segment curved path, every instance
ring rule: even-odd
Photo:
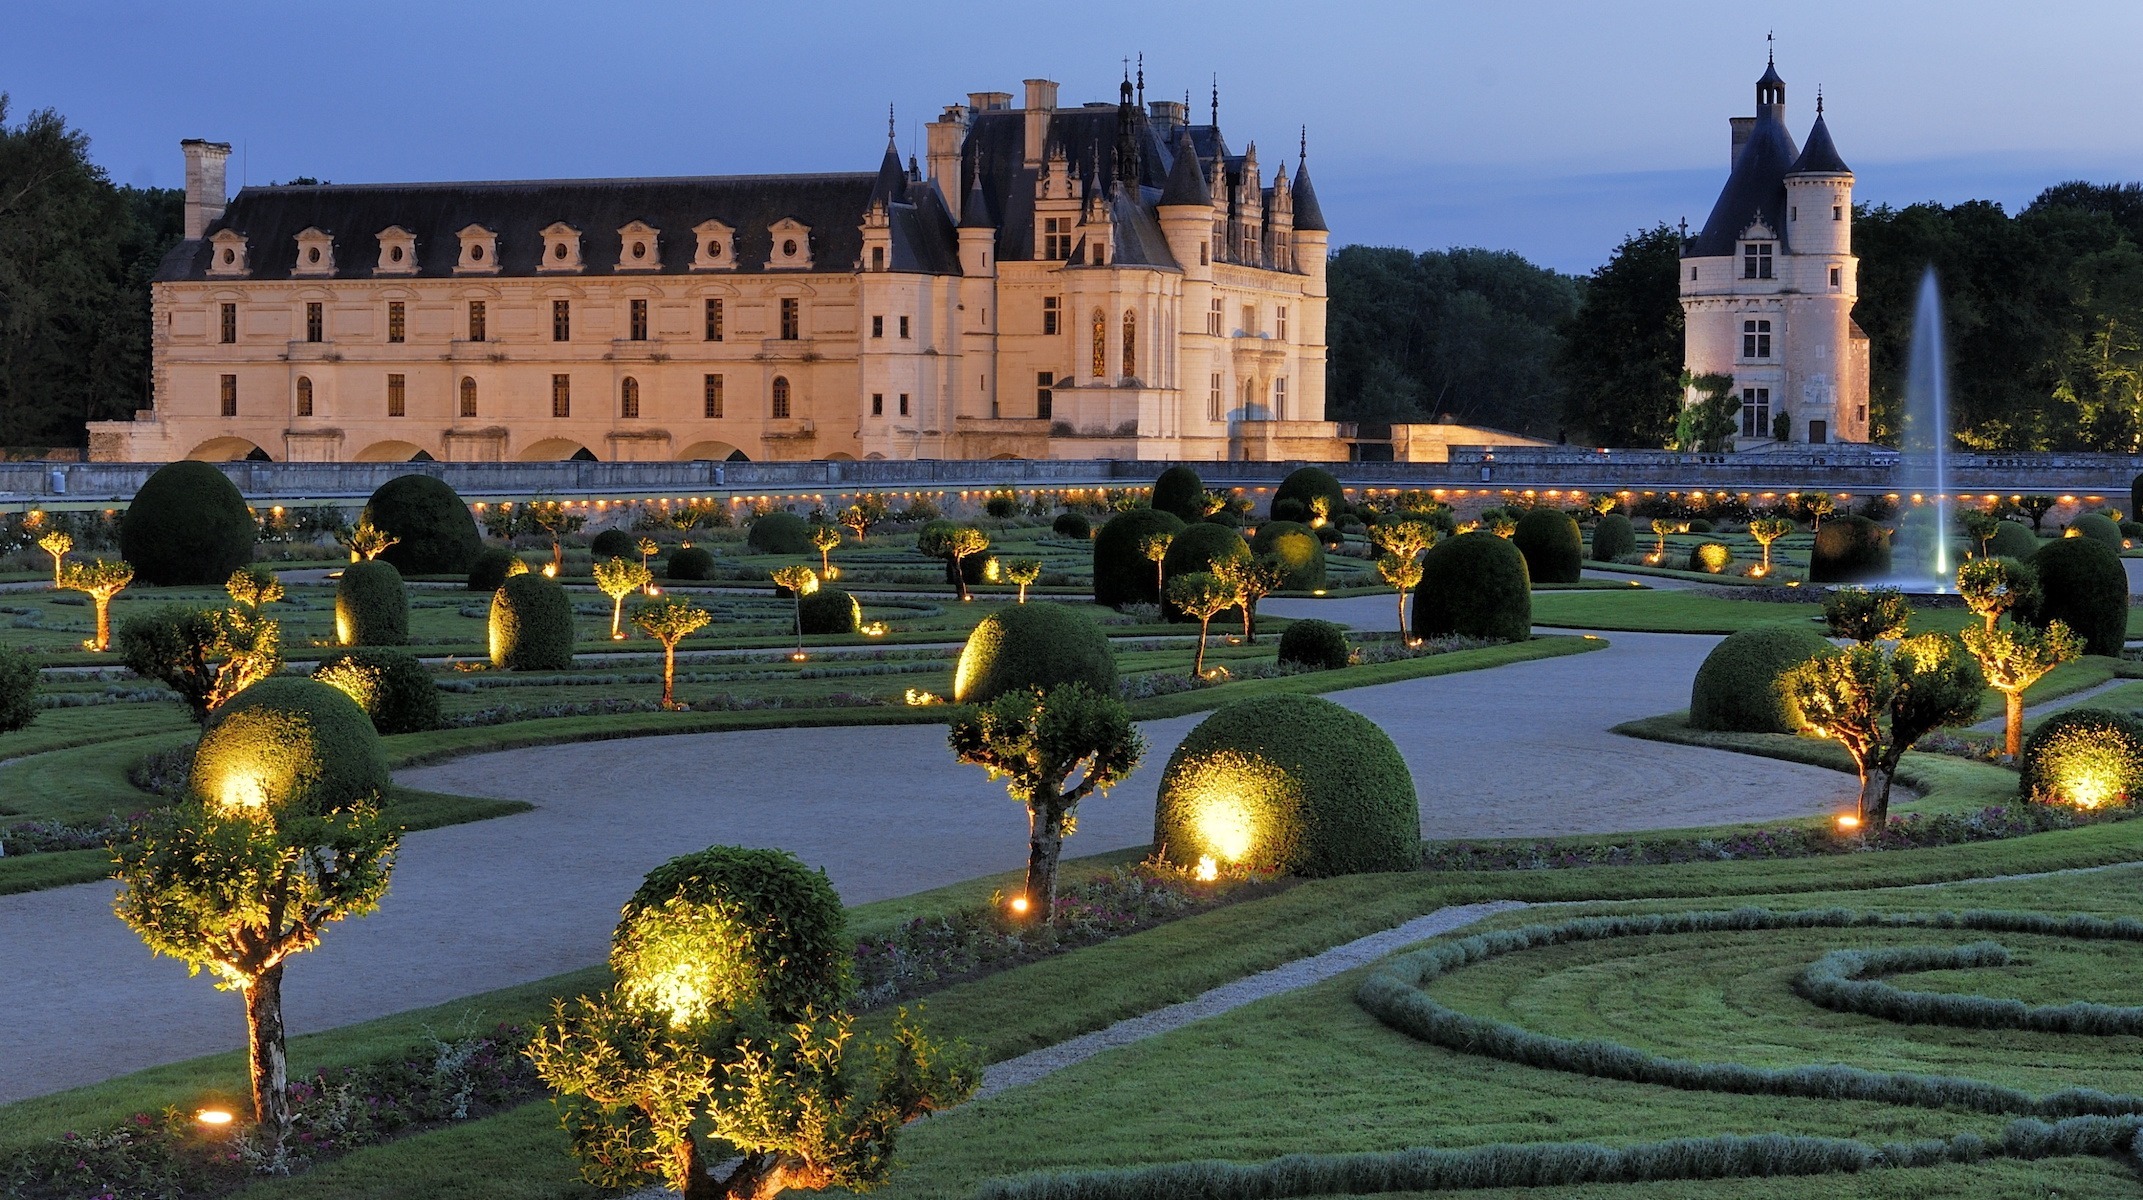
[[[645,871],[672,856],[718,842],[783,846],[826,870],[849,903],[899,896],[1015,867],[1024,860],[1025,814],[977,769],[953,763],[937,726],[894,726],[677,735],[498,752],[401,773],[411,787],[532,800],[530,813],[409,835],[382,910],[331,929],[318,949],[296,960],[284,990],[289,1026],[298,1033],[341,1025],[530,980],[602,960],[617,912]],[[1378,721],[1404,750],[1422,792],[1422,830],[1431,837],[1546,835],[1699,825],[1806,815],[1848,803],[1853,781],[1834,772],[1686,747],[1633,741],[1606,732],[1614,723],[1684,707],[1689,681],[1714,637],[1616,634],[1605,651],[1335,693],[1331,698]],[[170,960],[152,958],[111,912],[109,883],[0,897],[0,939],[10,966],[0,979],[0,1102],[241,1045],[242,1006]],[[1147,723],[1147,764],[1111,796],[1083,805],[1075,854],[1135,846],[1149,840],[1155,783],[1169,752],[1198,716]],[[1396,614],[1387,597],[1271,604],[1389,630]]]

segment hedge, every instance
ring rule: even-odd
[[[1164,582],[1186,574],[1210,571],[1214,564],[1225,561],[1248,560],[1253,556],[1250,548],[1238,530],[1200,521],[1189,526],[1175,536],[1162,563],[1161,571]],[[1164,603],[1164,614],[1171,620],[1189,620],[1173,603]],[[1240,609],[1231,606],[1214,619],[1223,621],[1239,619]]]
[[[2117,522],[2102,513],[2091,513],[2078,516],[2068,525],[2067,536],[2088,538],[2104,545],[2118,556],[2124,548],[2122,532]]]
[[[409,606],[406,586],[399,571],[384,560],[352,562],[340,573],[335,596],[336,643],[345,646],[390,646],[408,643]]]
[[[1523,641],[1530,637],[1531,615],[1530,577],[1523,556],[1509,541],[1487,531],[1475,531],[1441,541],[1423,556],[1421,581],[1416,587],[1412,611],[1413,633],[1422,638],[1457,636]]]
[[[704,581],[712,578],[715,570],[715,560],[711,552],[701,547],[693,546],[684,546],[672,551],[664,566],[664,578],[682,581]]]
[[[959,703],[985,703],[1007,692],[1032,687],[1047,689],[1074,682],[1084,683],[1102,696],[1114,696],[1118,689],[1118,672],[1108,638],[1100,626],[1070,605],[1045,602],[1006,606],[983,618],[972,631],[960,655],[955,671],[953,699]]]
[[[2118,554],[2091,537],[2072,537],[2048,541],[2026,560],[2039,576],[2041,596],[2034,622],[2043,626],[2059,619],[2084,641],[2086,654],[2119,657],[2125,647],[2129,598],[2128,578]]]
[[[2041,721],[2026,738],[2019,756],[2019,795],[2025,798],[2095,807],[2143,800],[2143,721],[2126,712],[2075,706],[2058,712]]]
[[[252,561],[258,526],[239,491],[222,472],[205,462],[186,460],[166,464],[149,476],[120,518],[119,540],[121,556],[136,569],[136,583],[159,585],[222,585],[234,571]]]
[[[280,810],[326,814],[377,798],[390,782],[388,763],[372,721],[348,695],[319,681],[293,676],[275,676],[244,689],[214,712],[195,750],[189,784],[207,804],[262,804]]]
[[[416,657],[404,651],[377,647],[336,651],[323,658],[314,671],[314,678],[342,690],[358,703],[382,735],[422,732],[441,726],[441,694],[432,677]]]
[[[1817,583],[1851,583],[1883,578],[1891,572],[1891,550],[1888,531],[1866,517],[1848,514],[1825,521],[1817,532],[1811,552],[1808,580]]]
[[[1287,590],[1313,590],[1324,587],[1326,580],[1325,548],[1322,542],[1308,526],[1291,521],[1268,521],[1259,527],[1249,544],[1252,553],[1259,558],[1270,556],[1276,560],[1285,574],[1282,586]]]
[[[1909,991],[1869,976],[2011,966],[2010,951],[1996,942],[1984,941],[1958,946],[1917,946],[1870,950],[1837,950],[1820,957],[1796,976],[1792,985],[1795,992],[1820,1007],[1902,1023],[1955,1026],[1980,1029],[2011,1029],[2071,1035],[2128,1036],[2143,1034],[2143,1008],[2079,1001],[2056,1005],[2028,1005],[2019,1000],[1946,992]]]
[[[1543,583],[1574,583],[1580,581],[1584,554],[1583,536],[1575,521],[1561,510],[1536,506],[1519,518],[1511,540],[1524,558],[1531,581]]]
[[[1350,648],[1344,627],[1333,622],[1316,619],[1297,619],[1283,631],[1277,648],[1277,661],[1283,664],[1297,664],[1320,670],[1338,669],[1347,666],[1350,660]]]
[[[40,676],[38,664],[33,657],[16,649],[0,646],[0,732],[10,732],[24,728],[32,723],[40,710],[37,698]]]
[[[774,555],[805,555],[814,553],[810,540],[810,525],[801,517],[788,512],[771,512],[758,517],[753,521],[747,534],[747,543],[755,553]]]
[[[1092,538],[1092,524],[1085,515],[1073,512],[1065,512],[1057,515],[1052,522],[1052,531],[1059,536],[1084,540]]]
[[[511,550],[499,547],[486,547],[477,554],[469,570],[466,587],[471,592],[491,592],[503,585],[518,558]]]
[[[1834,646],[1811,625],[1779,623],[1755,626],[1732,633],[1715,646],[1698,669],[1692,685],[1689,726],[1702,730],[1790,734],[1801,732],[1796,711],[1778,685],[1784,672],[1812,658],[1836,652]]]
[[[379,556],[405,574],[457,574],[469,571],[484,544],[468,505],[450,485],[432,476],[411,474],[393,478],[372,493],[363,512],[374,526],[399,540]]]
[[[1186,465],[1176,465],[1166,469],[1159,475],[1150,492],[1150,505],[1154,510],[1171,513],[1187,523],[1198,521],[1204,516],[1203,503],[1205,492],[1204,484],[1197,471]]]
[[[1328,518],[1335,521],[1349,508],[1344,489],[1336,477],[1321,468],[1302,467],[1289,474],[1275,490],[1269,515],[1277,519],[1289,519],[1278,508],[1284,502],[1292,501],[1302,505],[1302,516],[1293,519],[1308,520],[1313,511],[1311,499],[1323,495],[1329,502]]]
[[[1637,546],[1634,528],[1626,515],[1612,513],[1600,517],[1593,530],[1591,556],[1595,562],[1615,562],[1623,555],[1636,552]]]
[[[571,600],[562,587],[536,573],[514,576],[494,593],[489,615],[489,656],[494,666],[512,670],[564,670],[572,667],[575,637]]]
[[[848,591],[822,587],[798,600],[797,614],[803,635],[842,635],[855,634],[860,630],[862,613],[860,602]]]
[[[1134,509],[1114,516],[1102,526],[1093,543],[1093,582],[1095,602],[1114,609],[1128,603],[1160,603],[1155,567],[1140,548],[1145,538],[1156,534],[1181,535],[1186,525],[1174,515],[1151,509]]]

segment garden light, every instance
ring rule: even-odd
[[[1219,858],[1236,864],[1246,857],[1253,844],[1250,809],[1231,795],[1208,797],[1197,809],[1194,825],[1200,839]]]
[[[801,651],[796,651],[790,655],[790,660],[801,663],[808,660],[805,652]]]
[[[1210,855],[1205,855],[1200,857],[1194,873],[1194,878],[1200,882],[1213,882],[1218,880],[1218,868],[1215,859]]]
[[[871,622],[863,627],[862,632],[866,637],[882,637],[888,633],[888,628],[884,622]]]
[[[556,578],[558,571],[557,565],[554,563],[544,565],[542,569],[543,576],[547,578]]]
[[[1022,894],[1012,898],[1009,906],[1014,914],[1023,916],[1029,912],[1030,903],[1026,895]]]
[[[234,1117],[230,1111],[222,1109],[205,1108],[195,1112],[195,1119],[198,1124],[213,1129],[229,1126],[233,1123]]]
[[[1842,832],[1851,832],[1857,830],[1861,823],[1859,817],[1849,814],[1839,815],[1836,821],[1837,827]]]

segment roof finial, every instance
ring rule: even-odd
[[[1818,85],[1816,104],[1816,110],[1818,117],[1822,116],[1824,109],[1822,86]]]
[[[1298,172],[1299,170],[1299,163],[1306,163],[1306,123],[1300,127],[1300,138],[1298,150]]]
[[[888,109],[888,137],[890,142],[895,139],[895,113],[894,104],[889,102]]]
[[[1139,108],[1143,110],[1145,106],[1143,95],[1144,88],[1143,67],[1143,53],[1139,52],[1138,56],[1136,82],[1137,86],[1137,100]]]
[[[1680,220],[1678,224],[1681,240],[1686,243],[1688,239],[1687,230],[1689,226],[1685,215]]]
[[[1766,40],[1767,44],[1767,65],[1775,66],[1775,31],[1773,32],[1767,32]]]
[[[1211,107],[1211,124],[1217,128],[1218,120],[1219,97],[1216,71],[1212,78]]]

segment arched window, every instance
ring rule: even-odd
[[[309,377],[301,376],[296,380],[296,415],[300,417],[310,417],[314,415],[314,391],[313,384]]]
[[[1107,322],[1104,314],[1098,308],[1092,315],[1091,360],[1090,374],[1097,379],[1105,379],[1107,375],[1106,355],[1107,351]]]
[[[472,418],[477,416],[477,385],[473,378],[465,376],[461,380],[459,386],[459,415],[464,418]]]
[[[1137,375],[1137,321],[1135,312],[1128,310],[1124,313],[1122,327],[1122,374],[1127,377]]]
[[[785,419],[791,416],[791,390],[789,381],[784,377],[776,376],[772,384],[772,397],[771,416],[776,419]]]
[[[626,377],[621,384],[621,417],[629,419],[639,418],[640,414],[640,389],[636,379],[632,377]]]

